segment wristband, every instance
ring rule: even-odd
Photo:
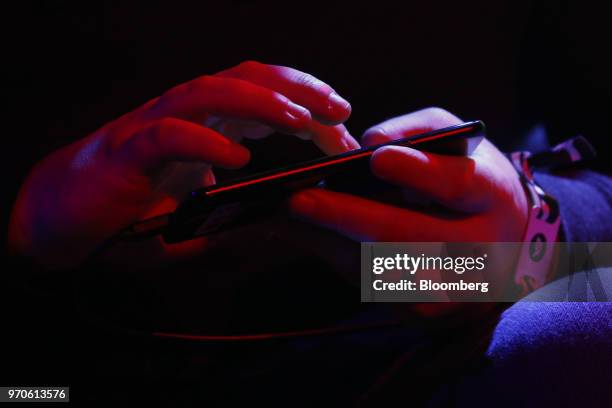
[[[536,167],[557,167],[592,158],[596,155],[594,149],[584,137],[578,136],[561,143],[550,150],[534,154],[523,151],[514,152],[509,155],[509,159],[518,173],[526,192],[529,203],[529,212],[527,225],[513,282],[520,288],[521,295],[525,295],[542,286],[551,279],[552,243],[556,241],[560,227],[560,211],[558,202],[554,197],[544,191],[534,178],[532,170]]]

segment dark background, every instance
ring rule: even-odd
[[[19,2],[15,11],[5,13],[5,54],[8,68],[16,70],[6,77],[9,125],[18,124],[6,138],[10,147],[5,163],[11,168],[7,196],[10,202],[28,169],[49,151],[85,135],[175,85],[204,74],[210,74],[249,59],[293,67],[313,74],[331,85],[353,104],[353,114],[346,126],[356,136],[380,120],[429,106],[441,106],[462,118],[484,120],[489,128],[489,137],[503,147],[513,147],[535,120],[545,120],[554,127],[553,138],[564,138],[580,131],[595,139],[605,132],[611,85],[608,52],[610,35],[604,13],[596,3],[571,1],[369,2],[332,2],[246,1],[209,2],[77,2],[63,1]],[[316,155],[316,150],[294,140],[282,155],[264,148],[255,157],[255,167],[271,167],[282,160],[296,160],[288,151],[300,157]]]
[[[506,150],[520,145],[527,130],[542,120],[555,141],[580,133],[588,136],[606,156],[611,88],[609,54],[609,32],[604,12],[596,3],[559,1],[379,2],[222,1],[218,2],[25,2],[11,5],[4,14],[4,57],[11,74],[5,77],[7,106],[4,138],[4,223],[22,181],[33,164],[50,151],[81,137],[175,85],[198,76],[213,73],[249,59],[272,64],[287,65],[312,74],[330,84],[353,105],[353,113],[346,126],[356,136],[379,121],[428,106],[440,106],[465,119],[481,119],[487,123],[490,138]],[[59,294],[47,295],[23,286],[18,279],[26,266],[10,260],[2,275],[2,294],[5,325],[6,354],[11,354],[2,370],[15,383],[32,383],[31,378],[73,381],[89,363],[81,361],[73,367],[74,360],[91,357],[95,347],[105,347],[107,358],[116,350],[130,350],[129,342],[122,338],[101,342],[75,328],[68,311],[72,308],[60,286]],[[319,155],[311,145],[278,134],[267,141],[253,143],[254,161],[246,171],[253,171]],[[152,372],[147,369],[111,362],[102,371]],[[66,360],[70,369],[58,370],[57,365]]]

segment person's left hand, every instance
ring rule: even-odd
[[[403,242],[520,242],[526,227],[528,212],[527,198],[517,174],[509,160],[489,141],[485,138],[470,157],[451,156],[424,152],[407,147],[389,146],[377,149],[371,159],[371,170],[376,177],[398,187],[396,205],[348,194],[317,188],[300,191],[291,197],[290,206],[293,213],[302,219],[327,228],[356,241]],[[463,121],[448,112],[438,108],[430,108],[391,119],[367,130],[362,139],[363,146],[372,146],[393,140],[458,124]],[[464,303],[410,303],[407,308],[398,303],[396,307],[402,316],[409,310],[428,318],[460,310],[464,316],[480,316],[496,304]],[[507,284],[512,264],[496,267],[492,278],[500,288]],[[343,270],[344,277],[358,284],[359,276]]]
[[[403,206],[395,206],[348,194],[330,191],[319,188],[306,190],[296,193],[291,200],[292,211],[301,218],[331,229],[357,241],[476,242],[520,242],[527,222],[527,199],[517,174],[508,159],[488,140],[483,140],[471,157],[450,156],[425,152],[406,147],[388,146],[376,150],[371,159],[371,170],[380,180],[399,186],[406,199]],[[363,135],[362,145],[369,146],[461,123],[457,117],[439,108],[429,108],[392,119],[371,128]],[[410,206],[416,202],[419,206]]]

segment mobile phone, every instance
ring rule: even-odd
[[[339,155],[326,157],[256,174],[251,176],[214,185],[194,191],[183,201],[173,213],[136,223],[126,231],[125,237],[134,237],[161,233],[166,243],[174,243],[183,241],[199,236],[212,234],[258,220],[276,211],[286,197],[296,190],[315,186],[324,180],[334,180],[336,184],[342,184],[344,180],[358,180],[369,172],[369,159],[376,149],[388,145],[407,146],[433,152],[454,155],[470,155],[485,135],[485,124],[481,121],[473,121],[397,140],[374,146],[350,151]]]

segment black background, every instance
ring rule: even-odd
[[[4,16],[5,57],[12,74],[6,77],[9,129],[15,129],[6,136],[10,153],[4,161],[12,168],[7,198],[13,197],[28,168],[52,149],[75,140],[181,82],[218,71],[249,59],[290,66],[310,73],[331,84],[353,105],[353,114],[346,125],[355,136],[382,119],[430,106],[440,106],[465,119],[483,119],[489,127],[489,137],[503,147],[512,147],[534,120],[545,120],[556,127],[552,138],[563,138],[580,131],[596,139],[604,131],[610,92],[608,48],[609,36],[603,10],[588,2],[473,1],[469,2],[313,2],[299,3],[271,1],[180,2],[85,2],[53,1],[18,4],[17,11],[9,7]],[[282,160],[291,161],[295,158],[264,147],[255,157],[255,167],[272,167]],[[317,155],[316,151],[296,141],[288,150],[299,157]]]
[[[330,84],[353,105],[353,113],[346,126],[356,136],[379,121],[428,106],[440,106],[465,119],[481,119],[487,123],[491,140],[507,149],[518,146],[526,130],[539,120],[546,123],[553,139],[560,140],[581,131],[595,141],[602,156],[607,156],[610,88],[609,35],[603,10],[586,2],[477,1],[469,2],[379,2],[204,1],[198,2],[26,2],[10,5],[3,14],[4,60],[11,73],[5,77],[4,160],[3,205],[4,223],[26,171],[47,153],[86,134],[178,84],[204,74],[209,74],[250,59],[272,64],[287,65],[312,74]],[[96,366],[76,359],[99,352],[90,348],[104,347],[103,356],[113,355],[113,351],[134,352],[126,339],[94,340],[72,323],[65,287],[50,296],[22,286],[19,276],[27,266],[10,259],[2,280],[5,351],[8,355],[2,376],[24,384],[37,380],[73,381],[81,368]],[[246,171],[253,171],[319,155],[308,143],[279,134],[266,141],[252,143],[254,161]],[[101,371],[130,370],[129,363],[110,363]],[[139,366],[133,372],[151,372]],[[65,370],[57,369],[66,360]]]

